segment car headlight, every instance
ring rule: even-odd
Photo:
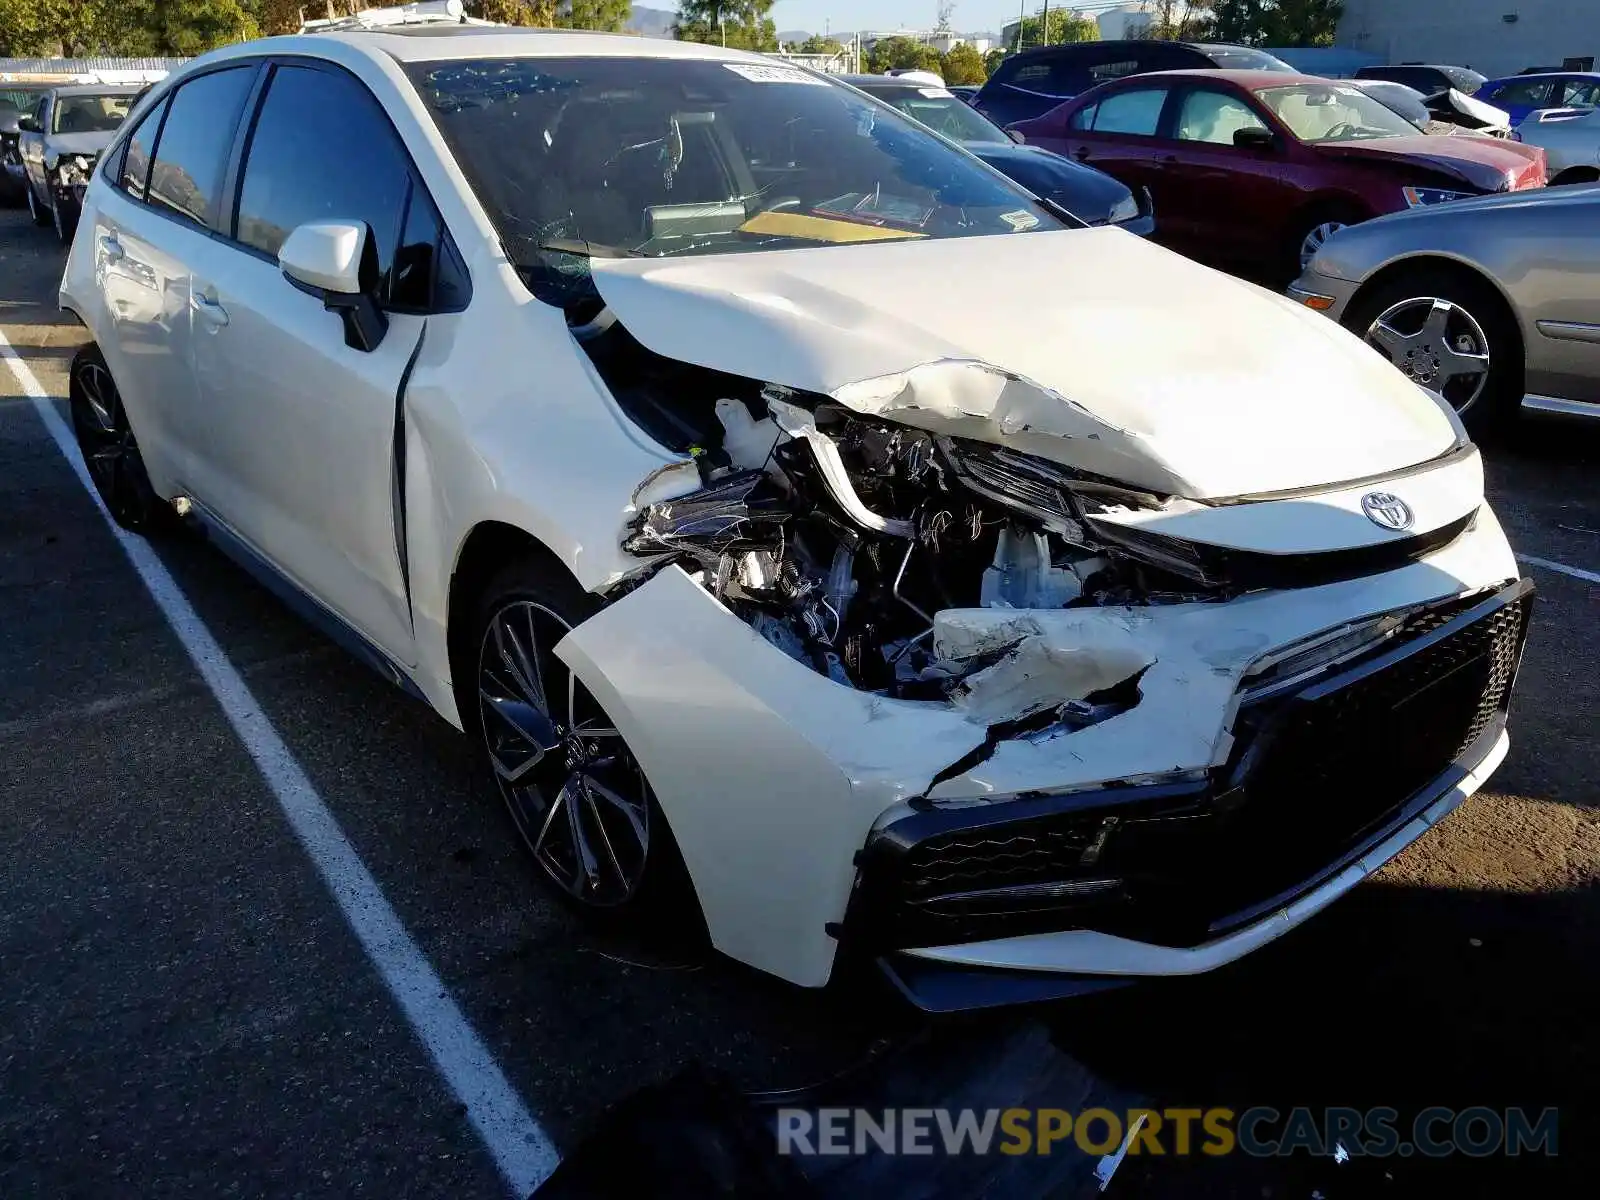
[[[57,173],[62,186],[76,186],[87,185],[94,160],[81,154],[69,157],[64,157],[57,162]]]
[[[1112,224],[1119,224],[1138,219],[1142,214],[1136,197],[1130,194],[1116,202],[1111,211],[1107,221]]]
[[[1045,459],[1009,449],[964,439],[940,438],[939,445],[954,474],[966,487],[998,504],[1034,518],[1044,528],[1080,542],[1084,535],[1081,518],[1107,507],[1161,509],[1166,499],[1110,480],[1080,473]]]
[[[1451,202],[1470,198],[1475,194],[1445,189],[1407,186],[1402,191],[1408,207],[1419,207]]]

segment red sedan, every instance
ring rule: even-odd
[[[1013,125],[1030,143],[1093,165],[1138,191],[1148,187],[1156,205],[1156,240],[1199,258],[1271,266],[1297,274],[1331,234],[1347,225],[1411,207],[1545,185],[1546,167],[1542,150],[1491,137],[1429,135],[1358,87],[1322,78],[1253,71],[1171,71],[1128,77],[1094,88],[1042,116]]]

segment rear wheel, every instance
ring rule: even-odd
[[[1346,205],[1333,204],[1320,206],[1306,211],[1293,221],[1283,250],[1283,268],[1292,279],[1304,272],[1328,240],[1344,229],[1365,220],[1365,215]]]
[[[148,532],[172,512],[153,490],[118,389],[97,346],[90,345],[79,352],[72,363],[69,385],[70,412],[79,448],[98,495],[118,524],[132,531]]]
[[[553,652],[559,641],[600,608],[595,598],[532,556],[503,570],[487,585],[476,609],[471,665],[457,662],[458,704],[482,771],[505,809],[516,837],[547,887],[572,908],[611,925],[672,933],[674,939],[698,940],[700,926],[687,873],[650,785],[621,732],[579,679]]]
[[[1486,282],[1454,271],[1423,267],[1391,279],[1359,297],[1346,314],[1344,324],[1416,382],[1443,396],[1476,436],[1485,436],[1506,426],[1515,418],[1520,404],[1523,363],[1520,339],[1514,321],[1500,298]]]

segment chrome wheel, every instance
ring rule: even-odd
[[[1365,339],[1417,383],[1442,395],[1459,414],[1465,414],[1483,395],[1490,381],[1491,363],[1488,338],[1479,322],[1465,308],[1438,297],[1416,297],[1402,300],[1384,309],[1365,331]]]
[[[125,527],[137,529],[147,524],[157,503],[151,491],[140,452],[114,380],[97,354],[84,353],[74,362],[70,379],[70,403],[74,428],[85,465],[103,503],[117,521]]]
[[[1300,269],[1304,272],[1330,237],[1348,227],[1345,223],[1329,220],[1321,223],[1312,228],[1303,238],[1299,252]]]
[[[518,831],[542,871],[565,892],[586,907],[614,908],[629,902],[639,890],[649,861],[652,799],[644,774],[598,703],[552,651],[571,626],[550,608],[531,600],[509,600],[495,611],[485,630],[479,653],[478,694],[482,734],[496,785]]]

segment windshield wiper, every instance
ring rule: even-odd
[[[609,258],[613,259],[647,257],[642,252],[627,248],[589,242],[584,240],[556,238],[542,241],[537,244],[537,250],[563,253],[590,258]]]

